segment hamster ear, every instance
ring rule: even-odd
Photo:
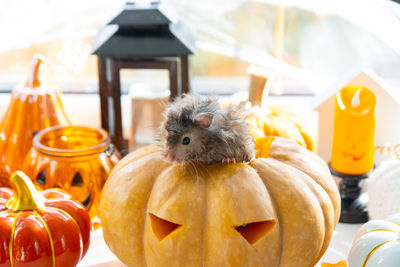
[[[195,124],[200,127],[203,128],[209,128],[212,122],[213,118],[213,114],[211,113],[202,113],[204,114],[199,114],[195,119]]]

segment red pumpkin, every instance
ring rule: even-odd
[[[69,195],[56,189],[49,189],[39,193],[29,178],[23,173],[18,171],[9,178],[14,192],[7,188],[0,188],[0,266],[47,267],[61,266],[65,267],[76,266],[86,253],[89,245],[91,222],[87,210],[79,203],[71,199]]]

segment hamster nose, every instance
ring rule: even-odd
[[[173,162],[175,161],[175,157],[170,153],[168,153],[167,158],[168,161]]]

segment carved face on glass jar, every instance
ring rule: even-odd
[[[24,170],[37,186],[44,189],[55,187],[60,188],[66,191],[74,198],[82,203],[89,211],[91,218],[94,219],[98,214],[98,205],[102,188],[113,167],[119,161],[119,155],[110,143],[109,136],[105,130],[78,126],[64,127],[57,126],[46,129],[40,132],[34,137],[33,146],[24,161]]]

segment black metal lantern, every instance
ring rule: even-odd
[[[94,42],[94,54],[98,55],[98,69],[102,127],[109,131],[114,144],[121,150],[127,149],[127,142],[123,139],[121,109],[120,69],[164,69],[169,71],[170,100],[182,93],[188,93],[190,89],[188,63],[188,55],[193,54],[193,50],[177,31],[175,25],[162,9],[160,3],[154,2],[146,6],[139,6],[134,3],[127,3],[123,10],[105,26],[101,29]]]

